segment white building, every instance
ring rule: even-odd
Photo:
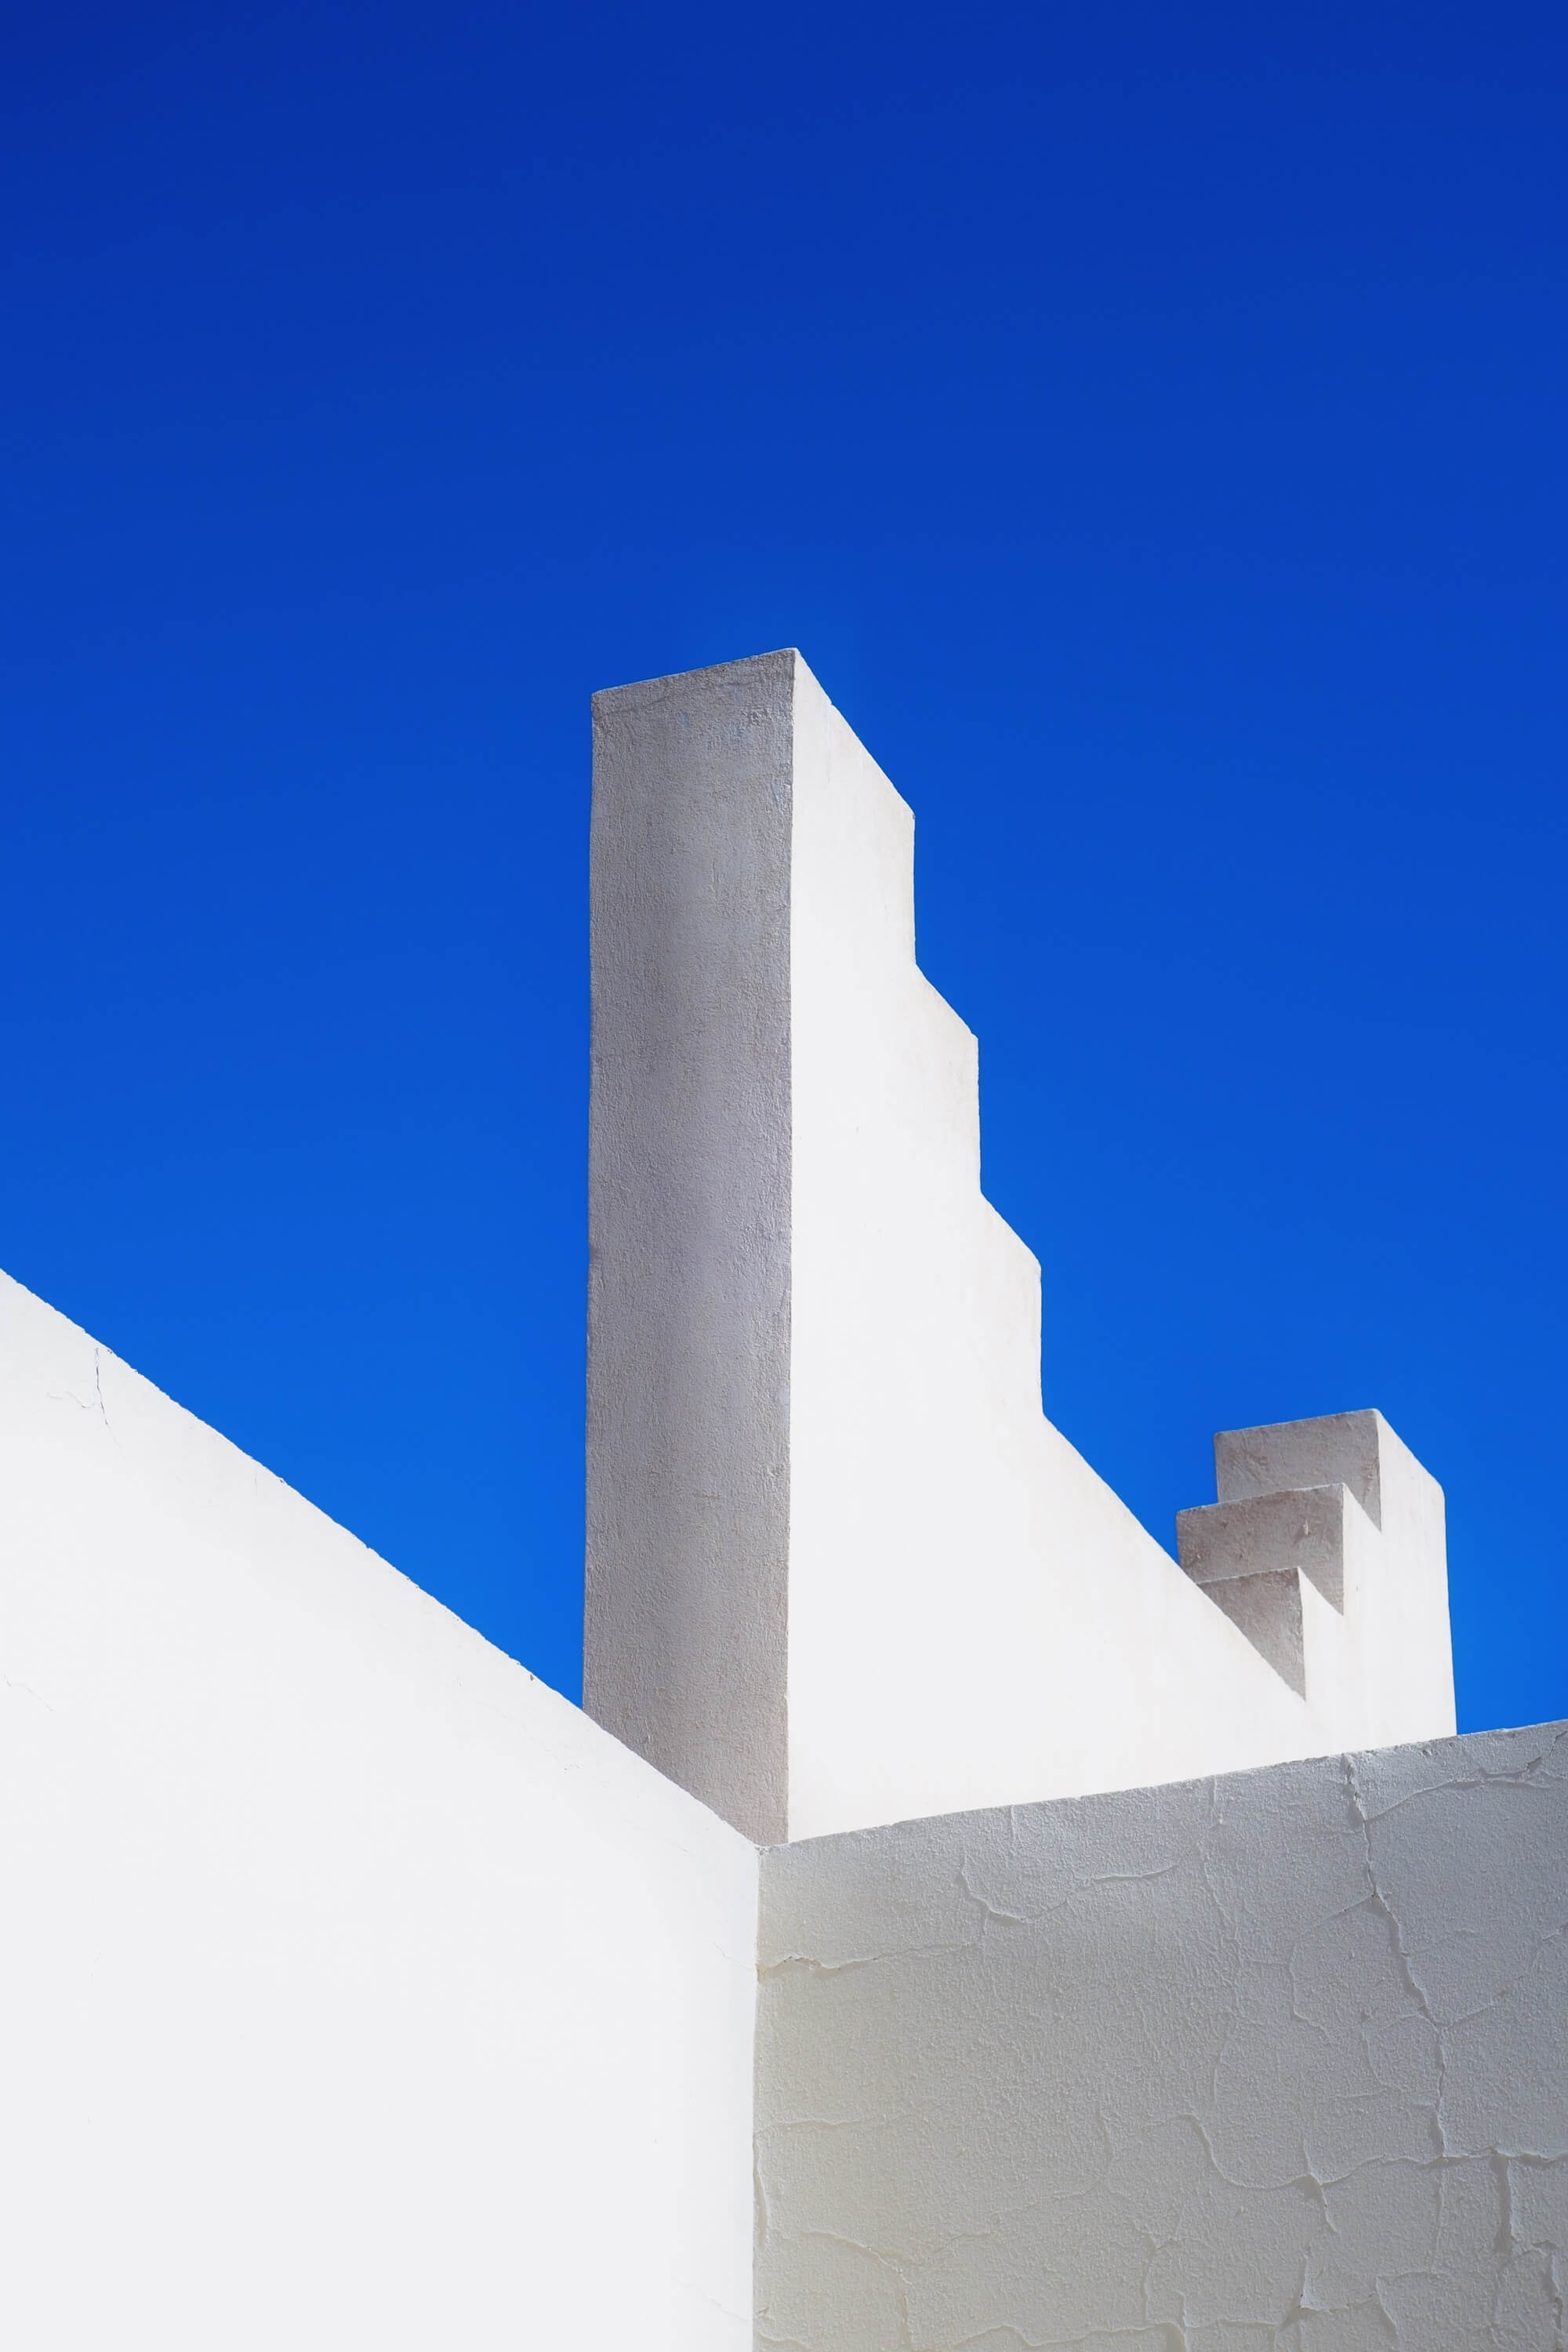
[[[789,652],[601,695],[595,708],[586,1706],[580,1713],[16,1285],[0,1295],[0,1717],[5,1738],[1,2335],[25,2352],[114,2346],[656,2352],[1338,2352],[1561,2346],[1568,2213],[1568,1745],[1563,1727],[1454,1738],[1441,1491],[1373,1411],[1220,1436],[1217,1502],[1182,1515],[1178,1568],[1041,1414],[1037,1265],[980,1194],[975,1044],[914,962],[910,813]]]

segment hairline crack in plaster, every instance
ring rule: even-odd
[[[589,2352],[739,2352],[756,2344],[825,2352],[1182,2346],[1184,2352],[1534,2352],[1564,2343],[1560,2263],[1568,2226],[1568,1728],[1453,1738],[1440,1490],[1375,1412],[1221,1434],[1215,1505],[1182,1515],[1178,1567],[1040,1412],[1037,1266],[980,1193],[975,1042],[914,962],[911,817],[794,653],[616,690],[596,702],[586,1715],[568,1706],[51,1310],[0,1280],[0,1692],[7,2098],[0,2326],[37,2352],[155,2335],[166,2352],[374,2344],[378,2352],[568,2344]]]

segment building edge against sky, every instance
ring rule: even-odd
[[[793,650],[603,693],[595,699],[588,1475],[584,1706],[608,1727],[756,1838],[813,1835],[916,1815],[1130,1786],[1454,1730],[1441,1491],[1376,1413],[1341,1415],[1222,1449],[1219,1505],[1183,1515],[1183,1573],[1041,1412],[1039,1266],[981,1192],[977,1041],[921,973],[914,951],[913,817]]]
[[[1183,1515],[1178,1566],[1040,1415],[1037,1269],[979,1192],[974,1043],[913,962],[910,815],[792,654],[602,696],[596,712],[588,1694],[626,1740],[563,1700],[50,1308],[0,1280],[0,1835],[7,1891],[0,2329],[39,2352],[122,2343],[485,2352],[528,2344],[666,2352],[947,2352],[988,2340],[1205,2352],[1534,2352],[1563,2343],[1568,2185],[1568,1726],[1452,1738],[1440,1491],[1373,1411],[1221,1435],[1215,1503]],[[998,1648],[988,1725],[963,1625],[972,1607]]]
[[[530,2343],[730,2352],[749,2341],[756,1850],[270,1475],[17,1285],[0,1277],[0,1852],[8,1904],[0,1952],[5,2104],[0,2132],[0,2341],[42,2352],[117,2344],[275,2352],[277,2347],[496,2347]]]

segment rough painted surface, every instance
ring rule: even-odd
[[[1334,1746],[1389,1746],[1453,1731],[1452,1658],[1447,1601],[1444,1496],[1436,1483],[1375,1410],[1219,1433],[1214,1439],[1219,1502],[1177,1514],[1181,1564],[1310,1706]]]
[[[1019,2346],[1135,2352],[1549,2352],[1563,2344],[1564,2246],[1568,2246],[1568,1725],[1292,1764],[1208,1782],[911,1823],[782,1848],[764,1855],[758,2063],[759,2344],[834,2352],[1015,2352]]]
[[[752,1836],[804,1837],[931,1812],[1121,1788],[1452,1729],[1439,1491],[1425,1472],[1418,1545],[1361,1516],[1333,1601],[1289,1559],[1262,1560],[1262,1580],[1187,1577],[1042,1414],[1038,1265],[981,1192],[977,1043],[920,971],[914,950],[913,816],[796,655],[784,653],[614,691],[595,700],[595,1003],[585,1704],[600,1721]],[[1285,1444],[1276,1484],[1291,1485],[1300,1446]]]
[[[591,898],[593,969],[584,1706],[595,1718],[752,1837],[786,1834],[785,1635],[789,1495],[790,1007],[788,981],[795,656],[786,653],[595,696]]]
[[[751,2339],[751,2078],[756,1885],[755,1850],[253,1463],[14,1284],[0,1278],[0,2342],[33,2352],[154,2344],[168,2352],[554,2347],[735,2352]]]

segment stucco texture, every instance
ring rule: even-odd
[[[1453,1731],[1441,1492],[1374,1412],[1239,1434],[1222,1462],[1221,1505],[1187,1513],[1186,1575],[1043,1414],[1039,1265],[982,1193],[978,1043],[916,962],[913,814],[797,655],[787,651],[611,691],[595,698],[584,1706],[595,1719],[750,1836],[773,1843],[963,1809],[1121,1789]],[[1320,1540],[1297,1558],[1303,1516],[1337,1534],[1331,1577]],[[1321,1508],[1273,1490],[1329,1481]]]
[[[759,2345],[835,2352],[1015,2352],[1019,2346],[1183,2352],[1542,2352],[1564,2343],[1562,2251],[1568,2237],[1568,1725],[1284,1765],[1215,1780],[903,1824],[778,1849],[764,1856],[758,2056]]]
[[[591,880],[592,961],[584,1706],[593,1717],[750,1836],[786,1835],[786,1671],[791,1202],[789,953],[795,656],[786,652],[595,696]]]

